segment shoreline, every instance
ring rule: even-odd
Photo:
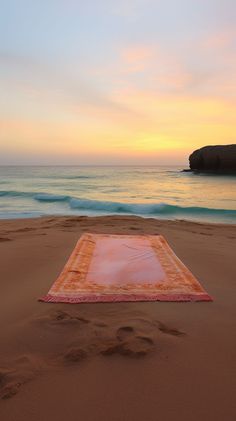
[[[216,221],[214,222],[209,222],[205,220],[192,220],[181,218],[170,219],[166,218],[160,218],[151,216],[147,216],[132,214],[120,214],[116,214],[96,215],[85,215],[87,214],[82,215],[70,214],[71,215],[63,214],[51,214],[35,216],[26,217],[8,218],[0,218],[0,223],[10,222],[25,221],[25,222],[30,221],[39,220],[46,219],[44,220],[53,219],[78,219],[78,223],[80,219],[87,218],[92,220],[102,218],[124,218],[124,220],[127,218],[140,219],[146,221],[150,220],[159,223],[186,223],[199,225],[220,226],[228,226],[236,227],[236,223],[228,222],[220,222]]]
[[[236,386],[235,375],[235,322],[236,318],[235,265],[236,225],[166,220],[133,216],[110,215],[93,217],[87,216],[51,216],[23,219],[0,220],[0,287],[2,299],[0,309],[0,418],[6,421],[42,420],[46,417],[60,421],[77,421],[79,412],[82,421],[105,420],[156,421],[157,415],[166,421],[233,420],[236,416],[234,392]],[[80,236],[86,232],[124,234],[162,234],[177,255],[196,277],[207,292],[213,297],[213,302],[135,302],[84,304],[42,303],[37,300],[47,293],[66,262]]]

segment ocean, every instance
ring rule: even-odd
[[[35,217],[46,215],[104,215],[119,214],[170,219],[180,219],[211,222],[236,223],[236,176],[209,175],[181,172],[182,167],[175,166],[56,166],[1,166],[0,171],[0,219]]]

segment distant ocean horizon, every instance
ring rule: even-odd
[[[34,166],[29,165],[25,166],[0,166],[0,219],[8,219],[38,217],[48,215],[86,215],[90,216],[103,215],[136,215],[161,219],[180,219],[207,222],[236,223],[236,176],[230,175],[195,174],[188,172],[182,172],[183,166],[178,165],[140,166],[131,165],[117,166],[88,165],[82,166]]]

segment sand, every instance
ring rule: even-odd
[[[183,221],[164,221],[127,216],[87,217],[51,217],[0,222],[0,298],[0,421],[78,421],[170,421],[174,420],[189,421],[234,421],[236,417],[235,391],[236,387],[236,252],[236,226],[194,223]],[[38,302],[38,298],[46,293],[63,267],[82,232],[149,234],[163,234],[176,253],[200,281],[202,285],[213,298],[214,302],[180,303],[154,302],[150,303],[64,304],[53,304]]]

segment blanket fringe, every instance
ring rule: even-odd
[[[200,294],[118,294],[82,294],[76,297],[60,296],[56,296],[49,294],[39,299],[39,301],[53,303],[91,303],[119,302],[150,301],[181,302],[194,302],[205,301],[209,302],[214,300],[206,293]]]

